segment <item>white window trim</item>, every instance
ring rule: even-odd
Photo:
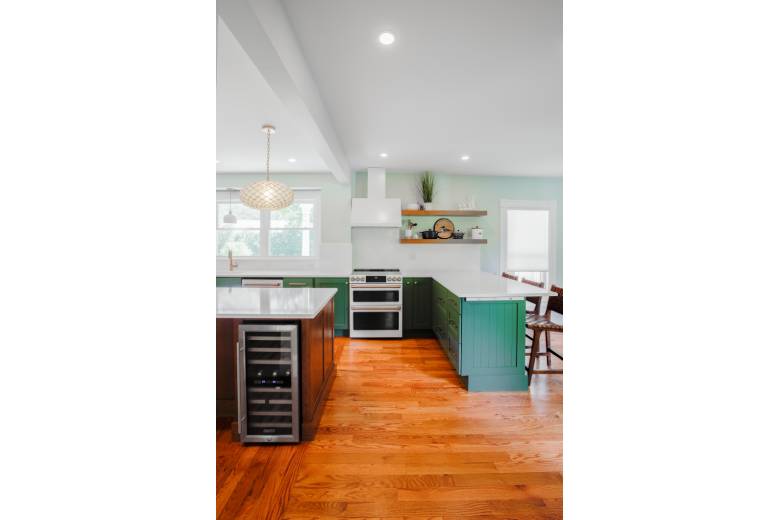
[[[293,262],[300,262],[315,261],[319,259],[321,245],[322,211],[321,188],[292,188],[295,202],[311,200],[315,202],[314,219],[314,228],[270,228],[270,210],[260,210],[260,228],[231,228],[243,230],[260,230],[260,249],[261,255],[253,256],[233,256],[234,260],[283,260]],[[312,242],[313,254],[309,256],[271,256],[267,255],[268,247],[268,234],[263,234],[264,229],[268,231],[275,229],[292,230],[304,229],[312,231]],[[237,188],[218,188],[215,204],[223,203],[228,200],[227,195],[220,195],[234,189],[232,202],[240,204]],[[216,256],[217,260],[226,260],[228,256]],[[218,215],[215,217],[217,226],[219,226]],[[226,200],[221,200],[222,196]]]
[[[510,209],[548,210],[549,214],[548,224],[549,228],[548,233],[548,252],[550,264],[548,274],[548,284],[557,279],[557,237],[556,233],[557,229],[557,201],[553,200],[520,200],[500,199],[500,224],[501,234],[500,273],[506,272],[507,248],[508,241],[507,210]]]

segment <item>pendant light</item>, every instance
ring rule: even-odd
[[[267,135],[267,144],[266,167],[267,173],[266,180],[255,182],[243,188],[240,193],[240,199],[244,205],[257,209],[274,210],[282,209],[292,204],[294,196],[292,190],[282,183],[270,180],[270,136],[275,133],[275,129],[271,124],[266,124],[262,128]]]
[[[233,224],[237,223],[237,218],[232,212],[232,192],[235,191],[231,188],[228,188],[229,198],[229,213],[223,216],[223,222],[227,224]]]

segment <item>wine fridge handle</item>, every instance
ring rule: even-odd
[[[240,342],[236,342],[236,381],[237,385],[236,390],[237,416],[238,435],[242,435],[242,414],[241,399],[242,395],[241,382],[241,353]]]

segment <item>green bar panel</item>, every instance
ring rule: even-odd
[[[527,388],[527,377],[525,373],[524,340],[525,301],[503,301],[475,302],[463,301],[461,305],[460,336],[461,352],[459,373],[469,377],[469,390],[515,390]]]
[[[334,298],[334,328],[338,330],[344,330],[349,329],[349,287],[347,278],[339,277],[330,277],[328,278],[318,278],[314,279],[314,286],[318,288],[336,288],[337,292]]]

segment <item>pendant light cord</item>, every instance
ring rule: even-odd
[[[267,136],[267,153],[266,157],[267,177],[267,181],[270,180],[270,150],[271,132],[270,130],[266,130]]]

